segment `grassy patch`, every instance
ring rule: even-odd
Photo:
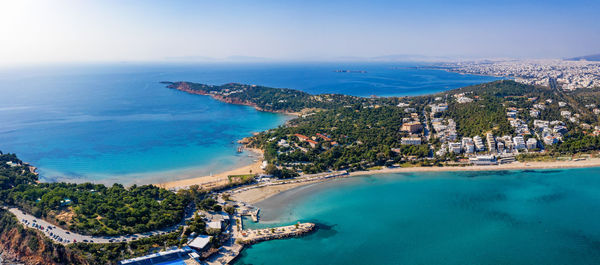
[[[230,183],[237,182],[246,182],[254,178],[255,175],[253,174],[245,174],[243,175],[229,175],[228,178]]]

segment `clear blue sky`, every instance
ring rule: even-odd
[[[497,1],[445,0],[399,1],[374,0],[368,1],[338,0],[318,1],[223,0],[201,1],[142,1],[112,0],[94,1],[60,0],[51,1],[20,0],[0,2],[0,32],[1,40],[0,62],[5,64],[16,63],[87,61],[157,61],[187,59],[226,58],[234,56],[262,57],[278,60],[335,60],[342,57],[369,57],[400,54],[459,57],[502,57],[555,58],[600,53],[600,1],[579,0],[563,1]]]

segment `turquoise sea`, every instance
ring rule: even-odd
[[[245,222],[251,228],[293,223],[297,220],[319,223],[319,230],[304,237],[263,242],[246,249],[236,264],[277,264],[281,265],[304,264],[489,264],[600,264],[600,168],[583,169],[482,172],[414,173],[365,176],[338,180],[287,191],[258,204],[261,209],[262,223]]]
[[[464,75],[437,70],[414,69],[419,64],[379,64],[289,63],[285,64],[136,64],[56,65],[0,69],[0,151],[17,153],[23,160],[38,166],[43,181],[55,180],[134,183],[145,183],[220,172],[253,162],[248,153],[237,154],[236,141],[251,134],[283,124],[289,117],[284,115],[260,112],[249,107],[224,104],[203,96],[191,95],[166,88],[158,82],[183,80],[212,84],[235,82],[300,89],[312,93],[341,93],[361,96],[378,95],[410,95],[431,93],[497,79],[492,77]],[[362,70],[368,73],[336,73],[335,70]]]

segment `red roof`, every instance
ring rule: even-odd
[[[295,136],[303,140],[309,140],[310,138],[306,136],[299,134],[295,134]]]
[[[320,133],[315,134],[324,140],[326,141],[330,141],[332,140],[328,137]]]

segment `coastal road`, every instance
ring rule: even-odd
[[[431,138],[430,129],[429,125],[429,121],[427,113],[425,109],[423,109],[423,113],[425,126],[424,131],[424,136],[427,140],[428,142]]]
[[[129,235],[117,236],[96,236],[84,235],[68,231],[54,225],[42,219],[26,213],[16,208],[8,208],[9,211],[16,216],[20,223],[29,228],[32,228],[42,232],[49,238],[55,242],[61,244],[66,244],[78,242],[89,243],[107,243],[124,242],[152,236],[164,234],[175,231],[179,225],[183,224],[190,217],[186,216],[180,224],[167,228],[148,232]]]

